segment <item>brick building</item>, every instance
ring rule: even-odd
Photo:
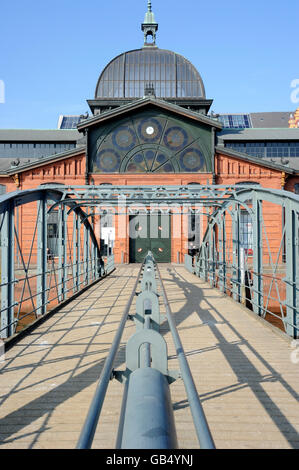
[[[276,113],[260,115],[215,115],[210,112],[213,100],[206,97],[203,81],[198,71],[187,59],[171,51],[156,47],[157,24],[150,3],[142,27],[144,34],[144,46],[140,49],[126,52],[116,57],[105,67],[98,80],[94,99],[87,100],[93,116],[72,117],[70,129],[66,129],[67,123],[60,118],[59,129],[51,131],[12,131],[0,130],[0,192],[7,192],[34,188],[49,183],[68,185],[125,185],[129,186],[211,184],[227,185],[244,184],[258,184],[265,188],[282,189],[299,192],[299,128],[289,128],[288,113]],[[116,229],[112,242],[117,262],[139,262],[149,247],[160,261],[182,261],[185,253],[198,247],[201,238],[191,240],[174,230],[181,215],[169,215],[169,237],[146,237],[146,241],[130,236],[130,228],[124,236],[118,236],[117,225],[117,216],[104,224],[96,220],[98,238],[104,240],[104,229]],[[19,216],[19,224],[29,216],[30,205]],[[198,231],[202,237],[205,223],[199,220]],[[281,230],[281,222],[274,222],[275,230]],[[270,213],[270,217],[280,219],[281,214]],[[23,244],[30,235],[28,231],[22,238]],[[55,220],[51,220],[48,225],[55,226]],[[265,121],[270,128],[261,127]],[[246,233],[247,247],[250,233]],[[126,223],[130,227],[129,215]],[[276,116],[278,124],[274,122]]]

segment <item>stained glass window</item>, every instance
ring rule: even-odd
[[[91,173],[166,173],[183,172],[194,173],[207,171],[207,165],[200,138],[193,133],[188,126],[171,117],[164,115],[153,115],[149,113],[142,113],[138,116],[131,117],[122,121],[119,125],[107,130],[99,135],[95,153],[92,159]]]

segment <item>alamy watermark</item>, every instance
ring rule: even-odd
[[[188,239],[194,237],[196,233],[195,225],[191,221],[192,215],[194,220],[198,221],[203,213],[203,209],[202,204],[178,203],[151,203],[145,204],[136,202],[129,206],[125,196],[118,197],[118,205],[106,204],[96,211],[93,215],[100,215],[102,226],[105,226],[105,221],[107,221],[106,226],[113,226],[112,219],[116,214],[118,215],[116,231],[117,238],[125,238],[128,236],[133,239],[141,238],[146,239],[150,233],[150,238],[164,238],[168,239],[171,231],[173,238],[181,238],[183,236]],[[171,228],[169,216],[171,213],[174,217],[174,221]],[[100,230],[100,221],[96,230]],[[150,215],[150,222],[148,217]]]
[[[299,103],[299,78],[292,80],[290,87],[294,89],[291,93],[291,102],[295,104]]]
[[[299,364],[299,340],[293,340],[291,344],[291,347],[293,350],[290,355],[291,361],[294,364]]]
[[[1,104],[5,103],[5,84],[3,80],[0,80],[0,104],[3,103]]]

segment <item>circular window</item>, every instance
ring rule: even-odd
[[[194,148],[190,148],[186,150],[180,155],[180,165],[183,170],[189,172],[196,172],[204,168],[205,164],[205,160],[202,154],[198,149]]]
[[[134,131],[130,128],[126,126],[121,126],[113,133],[112,137],[113,145],[117,147],[118,149],[127,151],[134,147],[134,146],[136,142],[136,137]]]
[[[97,165],[100,170],[104,172],[113,172],[118,170],[119,169],[120,161],[120,157],[117,152],[112,149],[106,149],[101,151],[98,155],[97,160]]]
[[[150,135],[154,134],[155,131],[153,127],[151,126],[150,126],[146,128],[146,132],[149,136]]]
[[[158,120],[154,118],[150,118],[148,119],[143,119],[140,123],[138,127],[138,132],[139,136],[143,141],[147,142],[151,142],[158,141],[161,137],[162,131],[162,127]]]
[[[176,151],[181,149],[187,145],[188,141],[188,136],[185,130],[180,127],[170,127],[166,132],[164,138],[164,144],[169,148],[174,151]]]

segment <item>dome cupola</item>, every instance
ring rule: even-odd
[[[205,90],[202,78],[195,66],[183,56],[172,51],[158,48],[156,44],[156,35],[158,27],[152,8],[152,4],[149,0],[147,10],[141,27],[144,34],[144,44],[142,48],[125,52],[112,59],[101,73],[97,83],[94,100],[87,101],[94,115],[110,110],[138,99],[150,96],[159,99],[165,100],[189,109],[206,114],[212,104],[212,100],[206,100]]]
[[[100,76],[96,89],[95,98],[126,98],[135,99],[142,98],[146,95],[145,90],[150,86],[157,98],[205,98],[205,91],[203,82],[199,73],[196,69],[186,58],[172,51],[157,48],[147,47],[126,52],[118,56],[109,63]]]

